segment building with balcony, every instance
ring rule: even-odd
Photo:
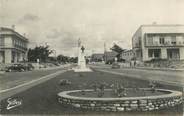
[[[184,60],[184,25],[160,25],[154,24],[156,25],[144,25],[140,26],[133,36],[132,39],[132,48],[135,54],[136,59],[142,61],[148,61],[152,59],[159,59],[178,60]]]
[[[18,33],[12,29],[3,27],[0,27],[0,63],[18,63],[16,62],[24,61],[26,59],[27,47],[28,43],[28,39]]]

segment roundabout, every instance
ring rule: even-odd
[[[97,94],[94,90],[90,89],[83,90],[79,90],[65,91],[58,93],[58,100],[61,104],[70,105],[71,107],[75,107],[77,108],[93,110],[98,111],[147,111],[163,109],[181,104],[182,102],[182,92],[172,90],[164,89],[156,89],[154,93],[150,88],[140,88],[140,90],[135,93],[133,89],[131,88],[127,88],[127,95],[122,97],[118,97],[112,94],[112,89],[105,89],[104,91],[104,95],[100,97]],[[136,94],[138,93],[140,93],[141,94]]]

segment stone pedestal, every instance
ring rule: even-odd
[[[78,66],[74,68],[74,72],[91,72],[92,70],[86,66],[86,62],[84,53],[81,53],[80,58],[78,58]]]

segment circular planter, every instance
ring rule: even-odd
[[[58,101],[62,104],[67,104],[72,106],[78,108],[88,109],[98,111],[142,111],[148,111],[161,109],[171,107],[182,103],[182,92],[164,89],[156,89],[156,91],[163,92],[163,94],[159,95],[146,96],[132,97],[116,97],[114,98],[110,97],[106,98],[100,97],[86,97],[80,96],[80,97],[72,95],[71,94],[79,92],[83,91],[81,90],[64,91],[59,93],[58,94]],[[93,90],[82,90],[88,92],[93,92]],[[143,89],[146,91],[150,91],[150,89],[142,88]],[[104,91],[109,91],[112,89],[107,89]]]

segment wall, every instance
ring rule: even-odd
[[[5,63],[11,63],[12,57],[12,53],[11,49],[6,49],[5,52]]]
[[[137,31],[135,33],[132,38],[132,48],[135,54],[136,59],[140,61],[142,61],[142,45],[141,47],[142,43],[141,45],[142,41],[142,27],[139,27]]]
[[[184,47],[182,47],[179,49],[180,53],[180,60],[184,60]]]
[[[102,98],[102,100],[90,98],[84,98],[84,99],[77,97],[80,99],[78,99],[75,97],[64,95],[58,94],[59,97],[58,100],[60,103],[70,105],[77,108],[88,109],[98,111],[134,111],[132,110],[141,111],[148,111],[161,109],[171,107],[182,103],[182,94],[180,91],[178,95],[177,91],[175,94],[168,94],[159,97],[159,96],[140,97],[130,97],[127,99],[126,97],[117,99],[117,100],[112,98],[106,99],[107,98]]]
[[[141,39],[142,35],[141,36],[142,32],[142,28],[141,27],[139,28],[138,29],[135,33],[132,38],[132,46],[133,50],[135,48],[141,48],[140,44],[140,40],[138,39]]]
[[[4,39],[5,44],[5,48],[12,48],[13,47],[12,38],[10,36],[6,36]]]
[[[144,32],[149,33],[184,33],[184,25],[143,25],[142,28],[143,33],[146,33]]]
[[[3,63],[4,57],[3,51],[0,51],[0,63]]]

